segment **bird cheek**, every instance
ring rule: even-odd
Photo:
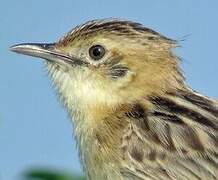
[[[118,87],[123,88],[124,88],[130,85],[132,81],[133,82],[135,80],[136,74],[135,72],[129,71],[128,71],[126,75],[122,78],[121,77],[118,83],[117,82],[118,86]]]

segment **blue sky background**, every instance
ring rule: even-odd
[[[24,170],[33,167],[48,167],[60,169],[65,169],[71,172],[81,172],[74,141],[72,137],[72,127],[70,122],[67,117],[65,112],[58,101],[44,70],[43,63],[40,59],[19,55],[9,52],[8,47],[14,44],[24,42],[53,42],[63,34],[68,31],[74,26],[83,22],[94,18],[115,17],[120,17],[141,22],[146,26],[154,29],[171,38],[182,40],[185,36],[186,40],[181,42],[181,47],[175,51],[183,59],[182,68],[186,75],[187,80],[190,86],[206,95],[214,97],[218,99],[218,41],[218,0],[205,1],[183,0],[179,1],[171,0],[137,0],[133,1],[121,0],[112,0],[108,1],[96,0],[89,1],[79,0],[51,0],[22,0],[18,1],[10,0],[2,0],[0,7],[0,179],[5,180],[16,180]]]

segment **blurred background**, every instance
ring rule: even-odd
[[[38,174],[42,172],[46,175],[47,169],[53,172],[71,174],[83,174],[80,166],[74,139],[72,136],[72,126],[64,110],[57,99],[43,66],[43,61],[30,57],[19,55],[9,52],[9,46],[17,43],[28,42],[52,42],[56,40],[64,33],[68,31],[74,26],[91,19],[110,17],[119,17],[139,22],[171,38],[180,40],[181,46],[174,51],[183,59],[182,68],[186,76],[188,84],[196,90],[207,95],[218,99],[218,48],[217,44],[218,40],[218,25],[217,21],[218,15],[218,0],[205,1],[187,0],[178,1],[172,0],[138,0],[133,1],[121,0],[111,0],[107,1],[97,0],[88,1],[82,0],[46,0],[21,0],[17,1],[11,0],[2,0],[0,7],[0,179],[5,180],[15,180],[22,179],[22,174],[26,172],[31,176],[34,176],[34,172],[29,172],[29,170],[35,169]]]

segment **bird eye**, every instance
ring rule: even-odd
[[[95,45],[93,46],[89,49],[89,53],[90,57],[94,60],[100,60],[105,54],[105,50],[103,46],[99,45]]]

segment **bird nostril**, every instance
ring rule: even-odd
[[[55,45],[55,43],[45,43],[47,44],[42,44],[42,48],[47,49],[51,49],[52,48],[53,49]]]

